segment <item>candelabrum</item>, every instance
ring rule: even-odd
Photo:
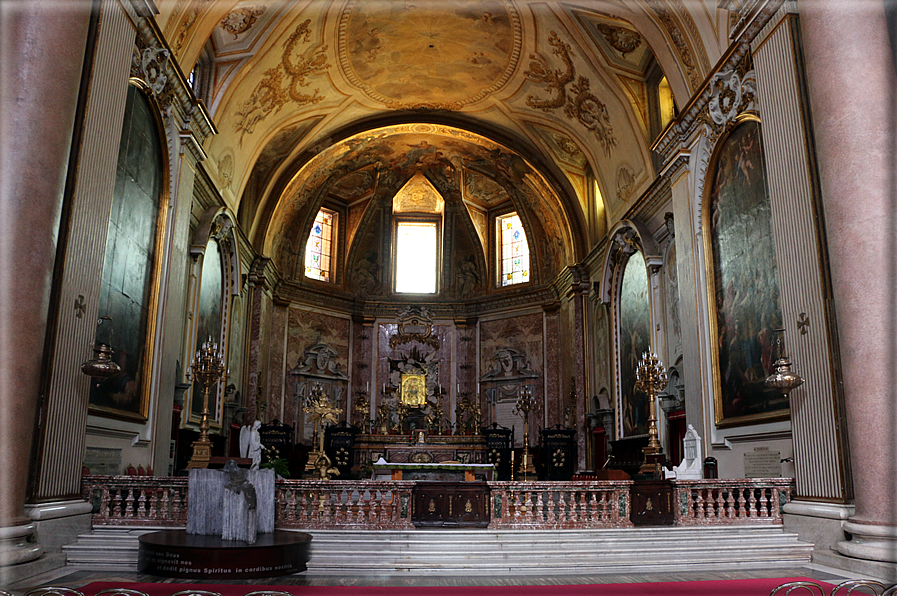
[[[513,415],[522,415],[524,418],[524,450],[521,462],[521,480],[531,480],[536,472],[531,460],[529,452],[529,430],[528,421],[529,415],[535,408],[536,403],[529,386],[524,386],[518,393],[516,404],[512,412]]]
[[[196,353],[195,359],[188,370],[188,380],[197,380],[203,387],[203,406],[200,425],[200,438],[192,444],[193,452],[187,468],[203,468],[207,467],[211,458],[211,443],[209,437],[209,398],[211,388],[216,385],[225,372],[223,354],[218,350],[218,346],[209,338]]]
[[[310,414],[315,426],[314,430],[317,440],[314,451],[309,454],[309,459],[305,469],[314,471],[321,480],[329,480],[331,476],[339,473],[338,469],[331,466],[331,461],[324,451],[324,424],[336,424],[338,415],[342,413],[343,409],[335,407],[330,401],[320,384],[316,384],[309,397],[304,412]]]
[[[370,409],[370,402],[365,392],[360,392],[353,409],[354,415],[354,424],[362,430],[360,431],[367,433],[371,432],[369,419]]]
[[[635,390],[643,392],[648,396],[649,404],[649,414],[648,425],[649,443],[643,450],[645,461],[639,470],[641,474],[656,474],[657,464],[662,462],[663,456],[663,450],[658,439],[656,404],[656,396],[667,384],[667,375],[657,355],[646,351],[642,356],[637,366]]]

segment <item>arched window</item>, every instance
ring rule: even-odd
[[[436,294],[439,287],[439,272],[441,256],[441,237],[442,217],[444,210],[444,199],[422,173],[416,173],[393,198],[394,278],[394,287],[396,293],[425,294]]]
[[[334,232],[337,226],[338,214],[328,209],[322,208],[318,213],[310,232],[305,251],[305,276],[310,278],[328,282],[332,280],[335,250],[334,242],[335,238]]]
[[[496,218],[498,272],[498,286],[505,286],[527,282],[530,278],[530,260],[529,249],[525,231],[519,216],[515,211]]]

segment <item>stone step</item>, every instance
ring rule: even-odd
[[[367,575],[386,573],[448,574],[459,571],[474,574],[517,573],[570,573],[625,572],[648,565],[665,570],[710,569],[722,565],[735,568],[781,568],[809,563],[813,545],[798,541],[796,534],[785,532],[781,526],[681,527],[594,530],[484,530],[453,529],[397,531],[312,530],[311,556],[307,573],[311,575]],[[137,536],[153,529],[100,528],[80,537],[76,543],[62,547],[71,566],[87,569],[108,570],[133,569],[136,565],[139,545]]]

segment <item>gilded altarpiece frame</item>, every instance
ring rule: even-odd
[[[771,222],[771,211],[759,118],[752,114],[743,114],[719,141],[709,164],[702,215],[713,368],[715,422],[718,427],[738,426],[787,419],[790,413],[787,396],[765,386],[765,378],[771,373],[775,357],[775,331],[782,327],[776,259]]]
[[[120,144],[115,195],[107,238],[96,340],[112,346],[114,359],[122,369],[116,375],[103,379],[92,379],[88,405],[90,414],[138,422],[147,421],[150,398],[150,375],[152,371],[165,234],[167,224],[168,184],[170,172],[161,107],[148,85],[140,79],[130,78],[125,123]],[[150,128],[139,129],[134,114],[145,113]],[[127,204],[135,196],[141,196],[153,204]],[[149,147],[135,148],[139,136],[143,136]],[[142,222],[149,225],[139,229],[126,227]]]

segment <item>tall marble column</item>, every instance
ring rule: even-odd
[[[810,0],[799,3],[804,51],[830,257],[834,297],[839,332],[850,454],[854,481],[856,513],[843,527],[853,537],[836,545],[842,554],[863,559],[897,562],[897,525],[895,493],[897,408],[895,377],[895,253],[895,137],[897,126],[895,66],[882,2],[846,3],[842,0]]]
[[[29,561],[39,556],[42,548],[33,541],[31,523],[24,513],[31,448],[41,390],[44,343],[59,229],[89,23],[91,1],[59,2],[53,0],[33,0],[29,2],[3,2],[0,11],[0,73],[0,111],[2,115],[0,155],[0,318],[0,444],[0,566]]]

